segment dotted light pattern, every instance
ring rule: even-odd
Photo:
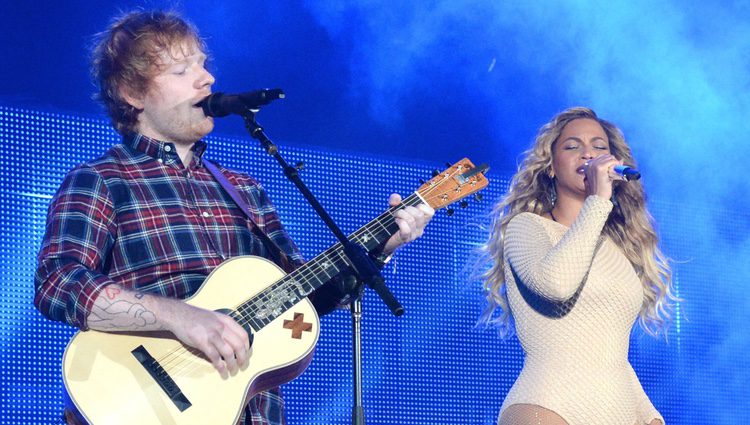
[[[500,341],[494,333],[474,326],[484,304],[479,286],[469,280],[470,266],[487,231],[482,228],[492,204],[508,186],[507,178],[490,174],[491,186],[483,192],[486,200],[450,217],[439,211],[423,238],[399,251],[384,273],[388,285],[407,310],[401,318],[393,317],[372,290],[365,293],[363,328],[364,395],[367,424],[494,424],[501,402],[524,363],[517,340]],[[0,221],[0,260],[3,269],[0,290],[0,361],[3,369],[0,390],[0,424],[56,423],[62,410],[61,355],[74,329],[45,319],[33,308],[33,278],[36,254],[43,234],[47,204],[66,172],[80,162],[98,156],[120,139],[105,121],[0,106],[0,135],[4,152],[0,160],[0,194],[4,213]],[[282,144],[282,153],[290,163],[304,162],[303,178],[344,231],[349,234],[385,210],[388,196],[393,191],[408,195],[419,186],[419,178],[428,178],[433,167],[417,162],[404,162],[321,151]],[[323,330],[313,363],[302,376],[284,387],[290,424],[350,424],[352,388],[350,315],[344,309],[322,318]],[[282,215],[285,225],[308,259],[335,243],[331,234],[284,176],[275,161],[249,139],[210,137],[208,155],[226,166],[252,174],[262,182]],[[634,334],[630,357],[646,389],[669,422],[696,416],[695,408],[682,404],[681,381],[675,355],[690,356],[689,347],[677,332],[669,345]],[[483,158],[471,158],[478,164]]]

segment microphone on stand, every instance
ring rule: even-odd
[[[639,171],[628,166],[624,165],[617,165],[613,167],[613,171],[622,177],[626,181],[636,180],[640,179],[641,175]]]
[[[196,104],[202,108],[206,116],[217,117],[223,117],[231,114],[235,114],[244,116],[251,112],[255,112],[262,106],[266,105],[274,100],[284,98],[286,94],[280,89],[262,89],[258,90],[237,94],[226,94],[219,92],[211,94]]]

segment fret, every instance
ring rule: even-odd
[[[331,259],[326,257],[326,258],[319,261],[320,264],[317,265],[321,273],[325,274],[326,279],[324,280],[326,281],[330,280],[340,272],[340,269],[336,265]],[[329,271],[335,271],[332,275]]]
[[[340,243],[336,243],[327,250],[270,286],[239,306],[237,310],[243,321],[258,331],[289,309],[302,299],[339,274],[344,269],[350,265]],[[401,206],[391,208],[349,236],[352,241],[362,246],[368,251],[373,250],[384,242],[398,230],[393,213],[404,206],[409,205],[417,205],[422,201],[419,197],[412,195],[402,201]]]
[[[340,243],[336,243],[325,251],[239,306],[238,310],[244,319],[257,331],[278,317],[302,299],[339,274],[350,265]],[[487,168],[485,164],[475,169],[468,159],[464,159],[425,184],[416,192],[407,197],[396,207],[392,207],[350,235],[349,239],[369,252],[380,246],[399,230],[393,214],[400,209],[425,203],[435,208],[439,208],[477,191],[487,185],[487,181],[483,174]]]
[[[246,315],[248,314],[241,314],[244,323],[240,323],[241,325],[248,324],[250,325],[253,330],[257,332],[261,329],[266,325],[259,319],[254,316],[254,314]]]
[[[258,331],[324,284],[334,278],[351,265],[340,243],[336,243],[318,256],[279,280],[237,307],[238,312],[242,321]],[[487,169],[486,164],[476,168],[468,160],[464,159],[423,185],[418,191],[405,198],[398,206],[392,207],[350,235],[349,239],[370,252],[383,244],[390,237],[398,231],[394,213],[400,209],[425,203],[436,209],[476,192],[487,185],[487,181],[483,174]]]
[[[326,251],[269,287],[241,306],[242,313],[253,326],[257,330],[268,324],[303,298],[339,274],[345,268],[349,266],[349,262],[339,242]],[[364,246],[367,250],[371,250],[378,246],[398,230],[390,211],[369,223],[350,237],[354,242]],[[374,224],[380,228],[375,231],[372,230]],[[391,222],[390,227],[385,224],[386,219]]]
[[[386,234],[388,230],[387,224],[386,226],[385,221],[387,220],[383,219],[385,220],[375,220],[374,223],[375,224],[381,228],[379,229],[377,230],[379,231],[385,231]],[[395,224],[395,218],[393,218],[394,222]]]
[[[319,273],[316,273],[313,266],[306,268],[307,273],[304,277],[305,281],[310,283],[310,286],[316,288],[316,289],[326,282],[328,281],[328,279],[324,280],[319,277]]]

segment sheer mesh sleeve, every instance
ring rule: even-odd
[[[507,258],[513,270],[518,274],[525,286],[542,296],[555,301],[565,301],[575,293],[589,268],[603,227],[612,208],[612,202],[597,196],[588,196],[580,213],[571,227],[565,234],[560,242],[554,245],[536,216],[530,213],[522,213],[512,219],[508,225],[506,233],[505,249]]]

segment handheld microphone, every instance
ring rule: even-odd
[[[636,180],[640,179],[641,175],[639,171],[628,166],[624,165],[617,165],[613,167],[613,171],[622,177],[626,181]]]
[[[257,111],[260,107],[269,103],[274,100],[284,98],[286,94],[280,89],[261,89],[259,90],[237,94],[226,94],[219,92],[211,94],[199,102],[196,106],[200,106],[203,110],[206,116],[217,117],[223,117],[231,114],[235,114],[244,116],[252,112]]]

